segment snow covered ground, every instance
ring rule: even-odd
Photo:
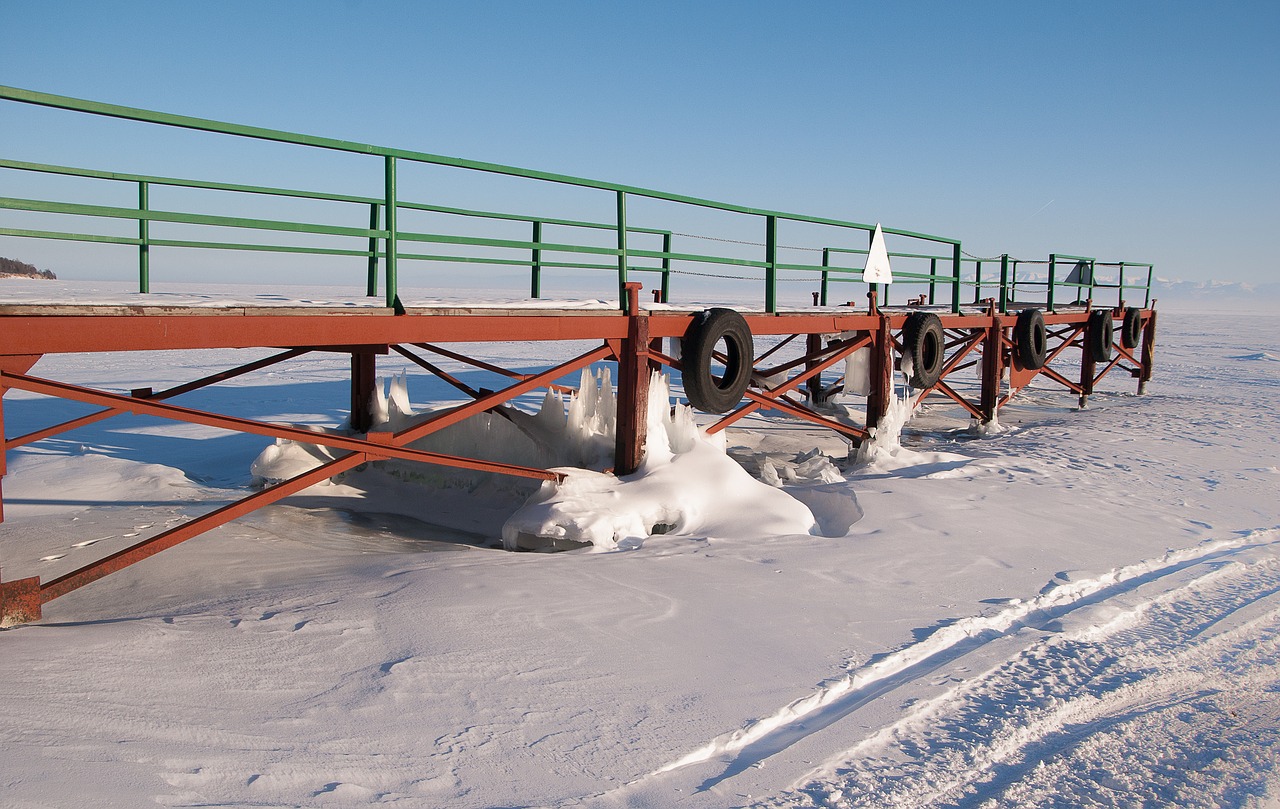
[[[0,632],[0,805],[17,807],[260,806],[638,807],[815,806],[1280,806],[1280,417],[1280,319],[1266,313],[1161,311],[1156,380],[1141,398],[1128,378],[1109,377],[1085,411],[1048,385],[1029,391],[1001,414],[1007,433],[975,438],[953,408],[930,406],[906,426],[900,451],[856,465],[839,438],[780,419],[750,419],[728,433],[728,455],[807,504],[818,523],[810,533],[772,533],[740,519],[702,520],[703,529],[632,538],[616,551],[518,555],[486,546],[529,491],[446,489],[428,498],[422,482],[380,471],[316,490],[200,537],[46,605],[45,622]],[[60,574],[245,492],[266,439],[122,416],[10,453],[0,551],[6,579]],[[337,424],[343,416],[345,358],[303,359],[176,400],[227,412],[296,423]],[[146,355],[46,357],[32,373],[116,389],[180,382],[249,358],[245,351],[187,354],[175,368]],[[76,405],[12,393],[4,401],[9,436],[82,412]],[[414,408],[453,394],[411,369],[407,388]],[[516,367],[555,359],[540,345],[490,347]]]

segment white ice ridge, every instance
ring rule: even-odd
[[[1011,601],[1007,608],[991,616],[973,616],[941,628],[922,641],[906,647],[835,681],[767,716],[749,723],[745,727],[722,735],[685,756],[654,771],[655,775],[737,752],[832,704],[846,695],[885,680],[965,641],[989,633],[1004,634],[1033,613],[1076,603],[1118,584],[1153,575],[1164,575],[1222,552],[1280,543],[1280,527],[1256,530],[1232,539],[1211,540],[1194,547],[1168,552],[1161,557],[1118,568],[1093,578],[1061,583],[1032,599]]]

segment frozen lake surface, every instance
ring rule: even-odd
[[[1006,433],[975,438],[953,408],[929,405],[903,429],[901,453],[857,465],[840,438],[780,419],[750,418],[728,432],[727,454],[758,479],[826,454],[838,479],[792,481],[817,518],[846,515],[840,530],[769,534],[720,518],[718,530],[637,537],[614,551],[519,555],[496,549],[502,524],[528,493],[505,490],[468,494],[372,476],[306,492],[49,603],[44,622],[0,632],[0,777],[6,806],[144,806],[818,806],[1276,806],[1280,795],[1280,460],[1280,318],[1263,313],[1185,311],[1160,312],[1156,375],[1146,396],[1133,395],[1133,381],[1113,374],[1083,412],[1067,392],[1036,385],[1000,414]],[[264,439],[128,415],[10,452],[0,550],[6,578],[58,575],[248,492]],[[335,425],[345,416],[347,357],[300,359],[175,401],[281,422]],[[192,352],[165,365],[151,355],[45,357],[31,373],[116,390],[184,381],[253,358],[244,352]],[[10,437],[83,412],[78,405],[13,392],[5,398],[5,430]],[[385,373],[406,371],[413,406],[454,395],[407,364],[385,360]],[[516,368],[552,361],[545,346],[470,347]],[[250,288],[210,300],[257,296]],[[532,413],[541,395],[520,400]]]

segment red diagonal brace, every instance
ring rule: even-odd
[[[563,375],[580,369],[613,353],[606,344],[547,371],[529,377],[514,385],[466,404],[458,406],[415,426],[394,434],[392,446],[401,446],[470,417],[536,388],[541,387]]]
[[[558,474],[544,470],[458,457],[403,447],[408,441],[390,441],[385,444],[338,435],[194,410],[174,405],[136,399],[16,374],[0,373],[0,380],[4,385],[47,395],[102,405],[128,411],[234,431],[365,453],[374,459],[399,458],[446,466],[548,480],[558,479]]]
[[[41,601],[46,603],[58,597],[174,546],[184,541],[352,468],[369,459],[363,453],[352,453],[216,510],[39,586]]]

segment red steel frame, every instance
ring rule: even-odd
[[[393,458],[538,479],[557,479],[551,471],[416,450],[409,443],[540,387],[559,387],[555,381],[602,359],[618,363],[618,418],[615,472],[634,472],[643,458],[649,378],[660,365],[680,369],[679,361],[659,350],[661,338],[682,338],[695,315],[688,312],[646,312],[639,307],[639,284],[630,283],[624,312],[541,310],[410,310],[398,315],[384,309],[165,309],[102,307],[0,307],[0,396],[10,388],[100,405],[105,409],[4,442],[0,475],[4,475],[6,451],[115,415],[134,412],[230,430],[327,446],[347,453],[313,470],[277,484],[50,581],[32,577],[0,583],[0,617],[6,624],[40,620],[42,604],[367,461]],[[910,312],[879,310],[872,299],[870,309],[744,314],[754,336],[785,338],[757,358],[745,404],[707,427],[714,433],[757,411],[774,410],[838,432],[856,443],[866,439],[887,411],[901,330]],[[166,404],[165,399],[319,350],[351,354],[352,427],[367,429],[377,356],[393,350],[469,395],[473,399],[396,433],[370,432],[359,438],[321,433]],[[917,397],[916,402],[938,393],[985,423],[1019,391],[1041,374],[1079,396],[1082,404],[1101,378],[1121,367],[1138,379],[1140,394],[1152,375],[1156,312],[1143,309],[1141,352],[1115,344],[1112,359],[1100,368],[1083,345],[1089,307],[1044,314],[1051,343],[1047,363],[1036,371],[1019,366],[1011,335],[1017,314],[1000,314],[994,306],[959,314],[938,312],[948,341],[942,378]],[[281,353],[159,392],[142,387],[125,396],[30,376],[27,372],[44,354],[275,346]],[[594,340],[598,346],[539,374],[522,374],[471,358],[435,343]],[[821,375],[861,348],[871,350],[872,385],[863,426],[839,420],[814,409],[826,394]],[[414,352],[407,345],[463,361],[512,378],[512,384],[498,392],[476,391]],[[970,401],[945,380],[981,351],[982,394]],[[1072,347],[1081,348],[1079,382],[1052,367]],[[803,355],[774,366],[765,365],[782,346],[793,343],[805,336]],[[1115,308],[1112,319],[1123,317],[1123,307]],[[0,398],[0,432],[3,427],[3,402]]]

